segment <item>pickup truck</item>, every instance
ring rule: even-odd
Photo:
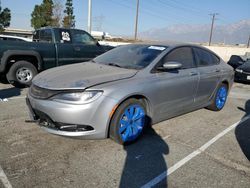
[[[0,41],[0,76],[6,77],[9,83],[17,87],[25,87],[30,85],[32,80],[35,75],[42,71],[53,67],[75,63],[83,62],[90,60],[103,53],[113,48],[114,47],[108,46],[103,46],[98,43],[90,34],[85,31],[76,29],[54,28],[48,27],[50,28],[42,28],[35,31],[33,35],[33,42]]]

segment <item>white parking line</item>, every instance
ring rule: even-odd
[[[9,181],[1,166],[0,167],[0,179],[2,182],[5,188],[12,188],[12,186]]]
[[[14,97],[8,98],[9,100],[16,99],[23,99],[27,97],[25,96],[17,96],[19,97]]]
[[[24,96],[19,96],[17,97],[4,98],[0,98],[0,102],[4,102],[2,103],[7,102],[10,100],[23,99],[27,98]]]
[[[236,123],[235,123],[214,137],[202,146],[184,158],[175,164],[166,171],[165,171],[153,179],[143,186],[141,187],[144,188],[149,188],[155,185],[160,182],[175,171],[184,165],[189,161],[206,150],[208,147],[214,143],[219,139],[232,130],[240,123],[241,123],[247,120],[250,117],[246,117],[240,121]]]

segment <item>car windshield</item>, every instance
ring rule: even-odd
[[[140,44],[137,44],[133,45],[127,45],[118,47],[112,50],[107,52],[104,54],[99,56],[93,60],[95,62],[100,64],[104,64],[112,66],[115,66],[123,68],[134,69],[142,69],[149,65],[155,58],[167,48],[166,46],[145,45]]]

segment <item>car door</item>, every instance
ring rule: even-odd
[[[104,52],[104,49],[95,41],[93,37],[86,32],[82,30],[78,30],[74,29],[75,30],[71,30],[71,34],[72,38],[74,51],[75,57],[76,58],[80,61],[87,61],[96,57]]]
[[[217,86],[220,79],[220,67],[219,65],[220,59],[210,52],[204,49],[199,48],[195,46],[194,51],[197,63],[197,69],[200,75],[200,78],[196,96],[195,97],[196,104],[199,105],[203,104],[208,102],[208,101],[212,96],[215,91]]]
[[[153,77],[154,81],[154,87],[155,89],[154,94],[155,104],[154,117],[157,117],[155,121],[160,121],[165,119],[171,117],[175,116],[189,109],[191,109],[194,103],[194,99],[198,84],[199,76],[195,63],[193,53],[191,47],[180,47],[173,50],[166,55],[157,66],[161,66],[167,62],[177,62],[182,64],[182,68],[175,70],[163,71],[154,73]]]

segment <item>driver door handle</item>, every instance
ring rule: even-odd
[[[221,72],[221,70],[220,69],[216,69],[215,72]]]
[[[74,47],[75,52],[76,51],[80,51],[82,49],[79,47]]]
[[[198,73],[196,72],[190,72],[189,75],[192,76],[198,75]]]

